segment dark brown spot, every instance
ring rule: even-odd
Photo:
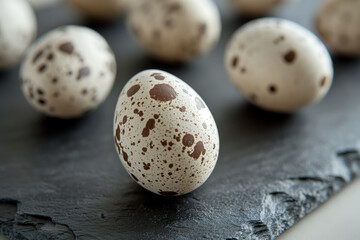
[[[143,152],[147,152],[147,148],[145,147],[143,147],[142,150]]]
[[[168,175],[171,176],[172,174],[172,172],[168,172]]]
[[[149,170],[150,168],[150,163],[143,163],[143,166],[144,170]]]
[[[85,87],[85,89],[83,89],[81,93],[84,95],[85,95],[89,92],[88,91]]]
[[[236,68],[238,63],[239,59],[236,55],[235,57],[233,57],[231,64],[233,68]]]
[[[58,80],[55,76],[53,79],[52,77],[52,83],[54,84],[58,82]]]
[[[74,47],[72,43],[70,42],[64,42],[66,43],[62,43],[59,47],[59,50],[67,54],[72,54],[74,50]]]
[[[180,112],[185,112],[186,111],[186,107],[185,106],[181,106],[183,107],[179,108]]]
[[[190,134],[186,134],[186,136],[185,134],[182,140],[183,145],[187,147],[188,147],[192,146],[195,140],[194,136]]]
[[[157,119],[159,118],[159,115],[158,114],[154,114],[154,118]]]
[[[47,56],[47,60],[51,61],[52,59],[53,61],[54,55],[53,53],[49,53]]]
[[[149,91],[150,95],[150,97],[158,101],[164,102],[166,101],[170,101],[176,98],[177,94],[174,89],[170,85],[166,84],[157,84]]]
[[[140,88],[140,85],[137,84],[133,86],[127,91],[127,96],[130,97],[137,93]]]
[[[169,191],[161,191],[161,189],[158,193],[161,195],[166,196],[175,196],[179,194],[177,192]]]
[[[131,164],[128,160],[128,155],[122,148],[122,153],[123,159],[127,164],[130,168],[131,166]]]
[[[119,142],[120,140],[120,128],[121,127],[117,126],[116,133],[116,138]]]
[[[205,106],[201,99],[200,99],[197,97],[195,97],[195,101],[197,109],[200,110],[202,109],[200,108],[205,108]]]
[[[293,50],[289,50],[283,57],[286,62],[290,64],[293,63],[296,57],[296,52]]]
[[[46,70],[47,66],[44,64],[43,64],[39,66],[38,71],[40,73],[44,72]]]
[[[203,123],[202,124],[203,128],[206,129],[207,129],[207,126],[205,122]]]
[[[133,174],[130,174],[133,179],[137,182],[139,181],[137,177]]]
[[[122,122],[124,125],[127,121],[127,118],[126,114],[123,118]]]
[[[144,116],[143,115],[143,111],[140,111],[139,114],[140,117]]]
[[[168,13],[170,14],[178,11],[181,10],[181,5],[178,3],[174,3],[168,6]]]
[[[38,87],[37,92],[39,95],[44,95],[45,92],[41,89],[39,88]]]
[[[41,50],[37,52],[32,61],[34,63],[36,63],[40,58],[43,54],[43,50]]]
[[[162,73],[154,73],[149,76],[156,78],[154,79],[158,80],[163,80],[166,78],[160,74]]]
[[[90,68],[88,67],[83,67],[79,69],[77,77],[77,80],[81,80],[79,79],[86,77],[90,75]]]
[[[277,87],[274,85],[270,85],[268,88],[268,89],[271,94],[275,94],[277,91]]]
[[[147,122],[145,127],[142,132],[142,136],[144,137],[148,137],[150,133],[150,129],[151,130],[155,128],[155,119],[149,119]]]
[[[39,98],[38,103],[42,105],[46,105],[46,100],[44,99],[40,99]]]
[[[326,85],[327,81],[327,77],[325,76],[321,79],[320,84],[320,86],[323,87]]]
[[[199,26],[199,32],[200,36],[201,36],[205,34],[207,29],[207,25],[205,23],[201,23]]]
[[[204,154],[205,156],[206,150],[207,149],[205,149],[202,141],[198,141],[200,142],[197,142],[194,148],[194,149],[193,153],[189,154],[189,156],[195,159],[198,159],[202,153],[203,156]]]
[[[174,143],[170,141],[169,144],[169,146],[173,146],[174,144]]]
[[[169,168],[172,168],[173,166],[173,164],[169,164]]]
[[[165,140],[161,140],[163,141],[160,141],[163,146],[165,147],[167,145],[167,141]]]

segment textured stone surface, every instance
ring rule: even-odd
[[[21,93],[17,68],[0,74],[0,239],[5,235],[10,239],[47,239],[56,235],[58,239],[268,239],[273,239],[323,202],[360,173],[358,146],[360,133],[358,120],[360,116],[359,94],[360,84],[360,61],[355,59],[334,59],[335,75],[333,86],[328,95],[322,102],[293,115],[281,115],[264,112],[247,104],[227,79],[223,63],[223,56],[225,45],[231,34],[244,21],[232,15],[226,7],[222,5],[224,30],[220,44],[211,54],[188,65],[175,67],[162,65],[146,57],[128,35],[122,20],[112,25],[94,26],[109,42],[115,53],[119,67],[117,79],[111,95],[100,108],[78,120],[62,121],[42,116],[27,104]],[[219,128],[221,146],[219,159],[214,171],[207,182],[195,192],[176,198],[161,197],[146,191],[133,182],[119,162],[113,143],[112,132],[113,113],[118,95],[127,80],[137,72],[149,68],[159,68],[175,74],[192,86],[203,98],[212,112]],[[82,19],[64,7],[58,7],[39,12],[40,31],[44,32],[56,26],[69,23],[82,23]],[[292,19],[311,28],[317,1],[302,0],[280,9],[275,15]]]

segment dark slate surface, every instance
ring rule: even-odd
[[[220,0],[224,28],[221,42],[212,53],[185,66],[171,67],[163,65],[150,59],[131,40],[122,20],[110,25],[89,25],[104,35],[116,53],[119,74],[111,95],[100,108],[78,120],[64,121],[48,118],[34,111],[26,102],[20,91],[17,68],[0,74],[0,233],[10,239],[216,239],[273,239],[326,200],[360,173],[360,157],[357,148],[360,137],[360,60],[334,58],[335,80],[329,95],[321,102],[293,115],[281,115],[264,112],[246,103],[227,78],[223,65],[223,52],[231,33],[244,22],[233,14]],[[204,99],[212,111],[218,125],[221,141],[221,151],[217,166],[208,181],[198,190],[182,197],[170,198],[158,196],[146,191],[133,182],[122,167],[115,150],[112,135],[112,119],[117,97],[126,81],[137,72],[148,68],[159,68],[175,74],[192,86]],[[41,34],[59,25],[84,23],[82,18],[64,6],[60,6],[38,12]],[[292,19],[312,29],[313,16],[319,1],[303,0],[286,5],[273,15]]]

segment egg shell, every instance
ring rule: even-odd
[[[228,0],[228,1],[234,8],[236,10],[240,13],[244,15],[254,17],[266,15],[269,12],[275,7],[284,2],[286,1],[284,0]]]
[[[31,46],[21,67],[22,89],[25,96],[29,103],[38,110],[50,116],[61,118],[72,118],[81,116],[86,112],[97,107],[101,103],[105,100],[111,89],[116,75],[116,66],[114,54],[103,37],[96,32],[86,27],[74,26],[64,26],[51,31],[44,35]]]
[[[173,196],[185,194],[194,190],[205,182],[213,170],[217,161],[219,149],[219,138],[216,124],[209,109],[199,95],[187,84],[175,76],[160,70],[146,70],[135,75],[124,87],[119,97],[115,111],[113,131],[116,149],[123,165],[132,178],[143,187],[157,194],[168,196]]]
[[[83,14],[89,18],[96,21],[111,21],[122,15],[126,11],[127,7],[127,1],[133,1],[131,0],[67,0],[67,2],[78,10]]]
[[[317,31],[327,46],[336,54],[348,56],[360,56],[360,0],[332,0],[330,1],[325,1],[317,14],[316,21],[316,25]]]
[[[234,33],[227,47],[225,55],[225,65],[230,78],[238,89],[248,100],[259,107],[270,111],[281,112],[292,112],[321,99],[328,91],[332,83],[333,73],[332,61],[327,50],[320,40],[312,33],[296,23],[286,20],[274,18],[264,18],[250,22],[242,27]]]
[[[153,56],[166,62],[185,62],[194,58],[211,50],[218,41],[221,30],[221,25],[219,12],[217,6],[210,0],[170,0],[166,1],[148,0],[139,0],[131,5],[128,18],[128,27],[137,41]]]
[[[7,69],[19,63],[29,45],[30,45],[36,35],[37,29],[36,17],[31,7],[27,1],[21,0],[0,0],[0,66],[0,70]]]

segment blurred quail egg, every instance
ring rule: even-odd
[[[228,0],[233,7],[239,12],[244,15],[249,16],[261,16],[265,15],[275,7],[284,2],[286,0]]]
[[[116,70],[116,65],[113,53],[105,39],[96,32],[86,27],[74,26],[64,26],[51,31],[40,38],[31,46],[21,67],[22,89],[24,94],[29,103],[38,110],[50,116],[61,118],[72,118],[81,116],[86,112],[97,107],[100,103],[104,101],[112,87],[115,78]]]
[[[230,41],[227,47],[225,55],[225,64],[228,74],[235,85],[249,101],[259,107],[270,111],[281,112],[292,112],[317,101],[324,97],[328,91],[332,83],[333,73],[332,61],[326,48],[315,35],[301,26],[293,22],[287,20],[272,18],[262,18],[248,23],[235,32]]]
[[[26,50],[34,38],[36,34],[37,28],[36,18],[34,13],[31,7],[26,0],[0,0],[0,70],[9,68],[15,65],[20,61],[24,54]]]
[[[109,21],[113,20],[122,15],[125,11],[127,7],[127,1],[133,1],[131,0],[67,0],[67,2],[78,10],[83,14],[89,18],[94,20],[101,21]]]
[[[166,1],[148,0],[139,0],[133,4],[129,12],[128,25],[136,40],[153,56],[161,60],[169,62],[186,62],[206,52],[210,51],[217,42],[219,38],[221,29],[220,15],[217,6],[210,0],[170,0]]]
[[[317,15],[317,25],[316,23],[317,30],[320,36],[330,49],[336,53],[349,56],[360,56],[360,0],[332,0],[330,1],[325,1],[321,9]]]
[[[146,70],[135,75],[124,87],[119,97],[115,111],[113,131],[116,149],[123,165],[132,178],[143,187],[157,194],[168,196],[173,196],[185,194],[194,190],[204,183],[214,169],[218,157],[219,147],[219,138],[216,124],[209,109],[199,95],[187,84],[175,76],[160,70]]]

